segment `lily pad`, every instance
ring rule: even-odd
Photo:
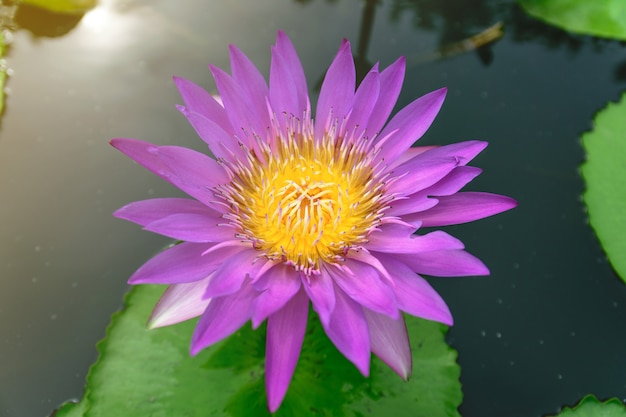
[[[57,411],[55,417],[138,416],[268,416],[264,384],[264,327],[254,331],[247,325],[226,340],[203,351],[195,357],[189,357],[189,344],[195,320],[161,329],[146,330],[145,323],[163,287],[143,285],[132,288],[126,299],[126,308],[114,315],[106,337],[98,346],[100,356],[89,372],[84,397],[79,404],[67,404]],[[456,352],[445,343],[446,326],[407,316],[407,324],[412,343],[414,362],[412,380],[404,382],[377,358],[373,360],[370,378],[364,378],[336,349],[325,335],[318,320],[310,319],[300,359],[287,395],[276,416],[305,415],[349,416],[381,415],[439,417],[459,417],[457,409],[463,399],[459,380],[460,368],[456,362]]]
[[[623,404],[619,399],[615,398],[610,399],[604,402],[600,402],[594,395],[587,395],[575,406],[573,408],[565,407],[559,414],[553,417],[626,417],[626,409]]]
[[[19,0],[18,3],[28,4],[52,11],[57,13],[76,14],[82,14],[97,6],[97,0]]]
[[[581,167],[582,174],[586,182],[587,188],[583,196],[589,212],[590,222],[596,233],[612,265],[621,278],[626,281],[626,223],[626,93],[618,103],[611,103],[596,115],[593,130],[584,134],[581,140],[587,154],[587,160]]]
[[[621,0],[520,0],[519,4],[529,15],[566,30],[577,33],[617,39],[626,40],[626,2]]]

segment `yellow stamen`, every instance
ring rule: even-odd
[[[277,126],[273,130],[277,136],[274,146],[258,141],[261,156],[249,151],[247,163],[239,162],[227,167],[232,177],[231,183],[219,188],[217,193],[230,205],[231,213],[225,217],[240,230],[237,236],[248,241],[268,259],[284,262],[309,275],[317,273],[323,263],[339,263],[344,259],[348,251],[365,243],[369,234],[378,224],[388,201],[383,192],[384,182],[372,163],[372,157],[364,145],[366,139],[338,137],[334,128],[321,139],[314,139],[312,123],[302,123],[297,119],[289,119],[286,137],[281,137]]]

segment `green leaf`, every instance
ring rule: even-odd
[[[590,222],[596,233],[612,265],[621,278],[626,281],[626,237],[626,93],[619,103],[609,103],[607,107],[599,112],[596,116],[593,130],[584,134],[581,139],[587,154],[587,160],[581,167],[582,174],[587,185],[587,189],[583,196],[589,212]]]
[[[130,290],[124,310],[114,315],[106,337],[98,346],[100,356],[89,372],[85,397],[78,405],[66,405],[54,417],[142,416],[268,416],[264,380],[265,326],[254,331],[247,324],[229,338],[203,351],[195,357],[189,356],[189,344],[195,320],[162,329],[145,330],[145,322],[162,291],[162,287],[143,285]],[[407,321],[414,357],[413,377],[407,384],[378,359],[373,359],[370,379],[361,376],[354,366],[341,355],[326,336],[316,316],[311,314],[301,356],[287,395],[276,416],[293,416],[310,415],[343,416],[389,415],[419,417],[459,417],[457,410],[462,398],[456,354],[444,341],[447,326],[410,317]]]
[[[622,0],[520,0],[519,4],[529,15],[571,32],[596,36],[626,40],[626,2]]]
[[[72,14],[81,14],[86,12],[95,7],[97,3],[97,0],[19,0],[18,3],[30,4],[53,12]]]
[[[626,417],[626,409],[623,404],[619,399],[615,398],[610,399],[604,402],[600,402],[594,395],[587,395],[575,406],[573,408],[565,407],[559,414],[553,417]]]

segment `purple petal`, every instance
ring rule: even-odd
[[[464,166],[459,166],[454,169],[440,181],[433,185],[423,190],[404,198],[400,198],[393,201],[387,211],[387,215],[392,216],[402,216],[405,220],[414,222],[419,219],[419,215],[413,216],[405,216],[427,210],[436,206],[440,201],[436,198],[428,198],[431,196],[444,196],[451,195],[456,193],[482,172],[480,168]]]
[[[221,340],[230,335],[240,328],[244,323],[250,319],[252,302],[257,293],[252,286],[247,283],[242,286],[241,290],[233,294],[212,299],[207,308],[201,317],[193,333],[190,351],[192,355],[196,355],[202,349]]]
[[[133,202],[119,209],[112,214],[116,217],[127,220],[143,226],[174,214],[185,213],[206,215],[208,216],[215,215],[216,212],[198,201],[184,198],[158,198]]]
[[[432,186],[419,193],[425,196],[445,196],[457,193],[462,188],[480,174],[483,171],[479,168],[468,166],[458,166],[451,171],[447,176]]]
[[[458,164],[457,160],[453,158],[439,159],[420,159],[421,155],[393,170],[392,176],[398,178],[391,182],[387,188],[387,192],[394,194],[410,195],[431,186],[439,181],[451,172]]]
[[[424,227],[453,225],[472,221],[491,216],[508,210],[517,206],[517,202],[513,198],[495,194],[479,192],[462,192],[449,196],[444,196],[438,197],[439,203],[429,210],[405,217],[405,221],[421,220]]]
[[[179,240],[201,243],[206,242],[220,242],[226,240],[230,240],[235,238],[236,230],[225,224],[221,216],[213,214],[209,216],[204,214],[182,213],[175,214],[148,224],[145,228],[146,230]]]
[[[408,214],[427,210],[437,205],[438,201],[437,199],[427,197],[426,192],[420,192],[407,197],[398,199],[391,202],[390,207],[387,211],[386,214],[390,216],[401,216]]]
[[[215,298],[231,294],[239,290],[245,279],[254,275],[258,266],[254,265],[260,253],[253,249],[248,249],[237,253],[227,258],[222,258],[222,262],[213,275],[211,280],[206,289],[205,298]]]
[[[328,325],[324,325],[325,332],[340,352],[357,367],[362,374],[367,377],[369,375],[370,359],[370,351],[369,330],[362,309],[359,304],[354,301],[339,289],[336,289],[335,294],[336,303],[330,318]]]
[[[249,106],[254,106],[257,113],[262,116],[267,114],[266,99],[269,95],[267,84],[263,76],[249,58],[234,45],[229,45],[230,55],[232,78],[239,86],[246,97]],[[262,133],[262,130],[256,133]]]
[[[442,105],[446,94],[447,89],[443,88],[425,95],[414,101],[397,113],[381,132],[375,146],[381,150],[378,156],[379,160],[385,160],[388,165],[392,163],[426,132],[434,120]]]
[[[227,130],[208,118],[198,113],[189,110],[183,107],[178,108],[183,113],[197,133],[207,144],[215,157],[219,159],[225,159],[232,162],[237,159],[244,160],[244,154],[239,143],[234,133],[231,133],[232,129],[230,125]]]
[[[159,284],[174,284],[192,282],[207,278],[223,261],[225,256],[230,256],[246,248],[230,247],[216,250],[206,255],[202,254],[214,245],[210,243],[201,244],[184,242],[167,249],[153,257],[137,270],[130,278],[128,282],[133,285],[150,283]]]
[[[188,283],[170,285],[160,298],[153,311],[149,319],[148,324],[148,328],[157,328],[179,323],[186,320],[200,316],[206,309],[211,300],[203,297],[210,278]]]
[[[449,325],[453,325],[453,319],[449,309],[445,302],[441,297],[430,285],[427,281],[415,273],[405,264],[389,256],[381,255],[382,260],[388,268],[395,282],[394,292],[398,301],[398,307],[409,314],[419,317],[440,322]]]
[[[487,147],[488,143],[483,141],[478,141],[475,140],[471,141],[467,141],[441,146],[436,146],[429,149],[425,152],[416,157],[422,159],[433,159],[456,158],[461,166],[466,165],[483,150]]]
[[[403,199],[394,200],[387,211],[387,215],[394,216],[403,216],[409,214],[420,212],[430,209],[438,204],[439,200],[435,198],[428,198],[431,196],[444,196],[454,194],[482,172],[479,168],[467,166],[458,166],[442,179],[435,184]]]
[[[329,122],[337,120],[341,123],[351,109],[353,104],[356,78],[354,62],[351,52],[350,43],[345,39],[341,45],[337,54],[330,66],[325,76],[321,89],[318,101],[315,118],[315,138],[322,138],[329,126]],[[332,116],[332,120],[328,118]]]
[[[188,112],[196,113],[210,120],[224,130],[233,133],[228,118],[224,109],[208,92],[191,81],[178,77],[174,77],[174,81],[182,97]],[[201,138],[207,142],[210,138],[201,135]]]
[[[390,170],[398,166],[429,150],[437,148],[437,146],[417,146],[415,147],[410,147],[404,152],[393,162],[388,164],[389,170]]]
[[[405,322],[404,317],[400,316],[396,319],[371,311],[367,309],[363,309],[364,314],[370,331],[370,342],[372,352],[376,355],[402,378],[406,381],[410,377],[412,369],[412,358],[408,335]]]
[[[284,112],[288,115],[293,115],[297,117],[302,117],[304,113],[310,111],[310,106],[305,75],[302,65],[295,49],[290,40],[284,32],[278,31],[276,42],[276,46],[272,49],[272,57],[270,71],[270,100],[272,108],[275,112],[280,113]]]
[[[311,301],[314,309],[320,317],[322,324],[328,325],[332,313],[335,308],[335,292],[333,282],[327,271],[322,269],[319,275],[312,277],[301,275],[301,282]]]
[[[264,135],[270,124],[269,117],[266,107],[265,100],[259,103],[253,102],[246,94],[243,88],[225,72],[219,68],[210,65],[211,71],[215,80],[217,88],[223,101],[228,116],[234,131],[238,138],[250,148],[254,148],[256,144],[250,135],[255,134],[260,135]]]
[[[111,145],[160,177],[171,183],[208,206],[213,207],[215,199],[211,188],[228,181],[228,177],[225,171],[216,161],[205,155],[187,148],[168,146],[157,146],[148,142],[141,141],[134,139],[112,139]]]
[[[268,401],[268,408],[271,413],[275,412],[279,407],[286,393],[293,375],[300,353],[305,333],[308,315],[308,300],[305,291],[299,291],[286,305],[268,318],[266,342],[266,352],[265,379]]]
[[[366,127],[369,137],[372,138],[381,131],[382,128],[387,121],[395,105],[400,93],[405,73],[405,58],[401,57],[380,73],[380,80],[379,95],[374,109],[371,114]]]
[[[348,252],[348,258],[354,260],[361,262],[368,265],[372,267],[379,273],[380,277],[385,279],[389,283],[393,282],[388,272],[384,266],[377,257],[373,256],[368,250],[356,250]]]
[[[346,259],[344,266],[350,271],[344,271],[337,268],[328,268],[328,271],[334,281],[343,291],[347,295],[353,300],[367,308],[394,318],[397,318],[399,314],[395,301],[394,291],[382,280],[378,271],[371,266],[351,259]]]
[[[414,271],[421,274],[444,277],[467,276],[480,276],[489,275],[489,271],[482,261],[467,252],[463,250],[439,250],[429,252],[410,254],[394,254],[393,256],[408,266]]]
[[[298,273],[295,272],[292,267],[280,264],[274,267],[267,272],[263,279],[267,279],[267,289],[260,293],[254,301],[252,319],[252,324],[254,328],[258,327],[266,318],[280,309],[301,289],[301,281]]]
[[[442,250],[448,250],[463,249],[464,245],[461,241],[442,231],[436,231],[423,235],[406,235],[399,231],[388,228],[382,229],[383,231],[371,234],[368,242],[365,246],[368,250],[388,253],[409,254]]]
[[[354,97],[354,106],[347,122],[346,129],[347,133],[352,135],[354,138],[358,138],[365,130],[379,95],[380,83],[380,77],[376,65],[365,77],[359,86]]]

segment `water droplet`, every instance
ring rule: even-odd
[[[498,305],[499,304],[501,305],[503,302],[504,301],[500,298],[499,297],[496,301]]]
[[[482,334],[480,335],[484,337],[486,336],[486,332],[485,330],[481,330],[480,334]]]
[[[560,374],[557,374],[557,379],[562,380],[563,378],[564,377]]]
[[[545,344],[544,343],[544,340],[543,339],[539,339],[538,343],[541,345]]]
[[[34,247],[35,252],[40,252],[41,250],[41,246],[37,245]]]
[[[495,336],[497,336],[495,337],[499,339],[503,336],[502,335],[500,332],[496,332]]]
[[[58,315],[56,314],[52,314],[50,317],[51,320],[56,320],[58,317]]]

